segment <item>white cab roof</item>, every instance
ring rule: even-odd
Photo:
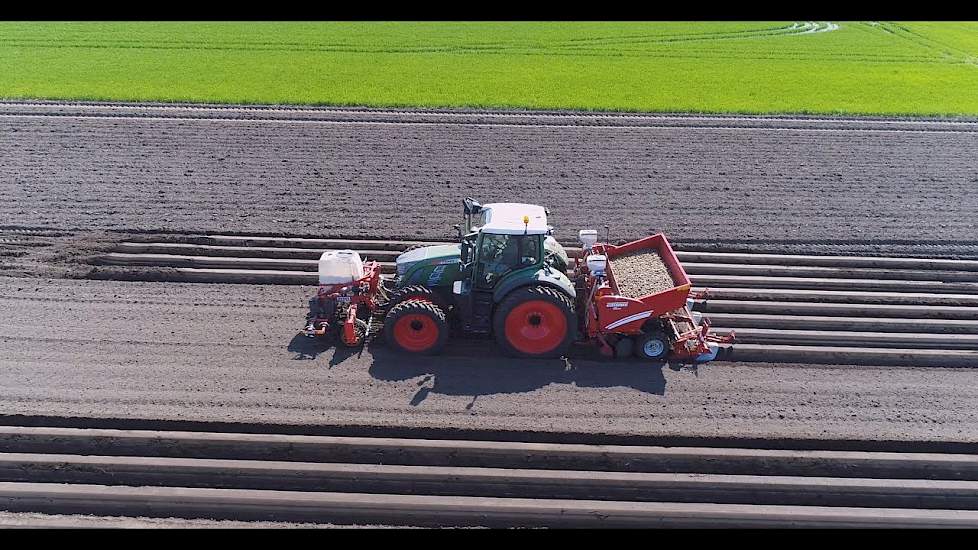
[[[481,227],[482,232],[501,234],[545,234],[548,229],[546,211],[542,206],[518,203],[492,203],[483,205],[485,211],[485,224]],[[529,218],[528,223],[524,224],[524,216]]]

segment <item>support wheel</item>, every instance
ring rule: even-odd
[[[418,300],[408,300],[400,303],[391,308],[384,321],[384,331],[386,340],[397,350],[407,353],[423,355],[431,355],[439,353],[444,347],[447,341],[449,329],[444,312],[436,305],[430,302]]]
[[[559,357],[564,354],[573,342],[576,330],[576,320],[573,301],[565,293],[553,288],[542,286],[532,286],[519,288],[510,293],[498,306],[494,318],[494,331],[497,342],[508,354],[519,357],[538,358]]]
[[[357,318],[354,323],[354,329],[355,339],[354,343],[347,343],[341,336],[340,339],[346,347],[355,348],[363,344],[367,333],[368,325],[364,320]],[[343,331],[342,325],[340,325],[340,330]]]
[[[670,341],[665,332],[659,330],[655,330],[643,334],[637,337],[635,343],[634,352],[636,356],[642,359],[654,361],[658,361],[665,360],[671,350]]]

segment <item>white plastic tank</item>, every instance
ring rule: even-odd
[[[607,259],[605,255],[593,254],[587,256],[586,261],[588,269],[593,275],[604,275],[607,264]]]
[[[342,250],[338,251],[325,251],[321,256],[318,263],[319,285],[332,285],[352,282],[364,276],[363,262],[359,254],[352,250]]]
[[[597,230],[589,229],[579,230],[579,239],[583,246],[584,250],[590,250],[593,245],[597,242]]]

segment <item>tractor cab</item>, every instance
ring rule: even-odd
[[[479,207],[478,214],[466,216],[467,233],[463,238],[460,252],[463,271],[473,278],[473,283],[480,288],[492,288],[512,271],[541,265],[543,260],[542,249],[543,236],[548,235],[551,229],[546,224],[546,211],[540,206],[514,203],[501,203]]]
[[[497,282],[503,279],[512,272],[524,268],[535,267],[542,263],[540,240],[539,235],[517,235],[486,233],[482,233],[478,243],[478,252],[473,274],[475,285],[488,289],[494,288]]]
[[[464,202],[466,233],[461,237],[459,278],[453,285],[453,301],[465,330],[477,333],[490,333],[494,306],[507,294],[518,287],[539,284],[549,284],[574,297],[574,288],[566,277],[567,255],[552,236],[552,228],[547,223],[547,211],[541,206],[518,203],[497,203],[481,205],[469,198]]]

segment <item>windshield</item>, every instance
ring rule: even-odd
[[[487,286],[493,286],[497,280],[513,270],[536,265],[541,261],[540,235],[525,235],[483,234],[479,254],[479,271],[477,275],[480,284]]]

